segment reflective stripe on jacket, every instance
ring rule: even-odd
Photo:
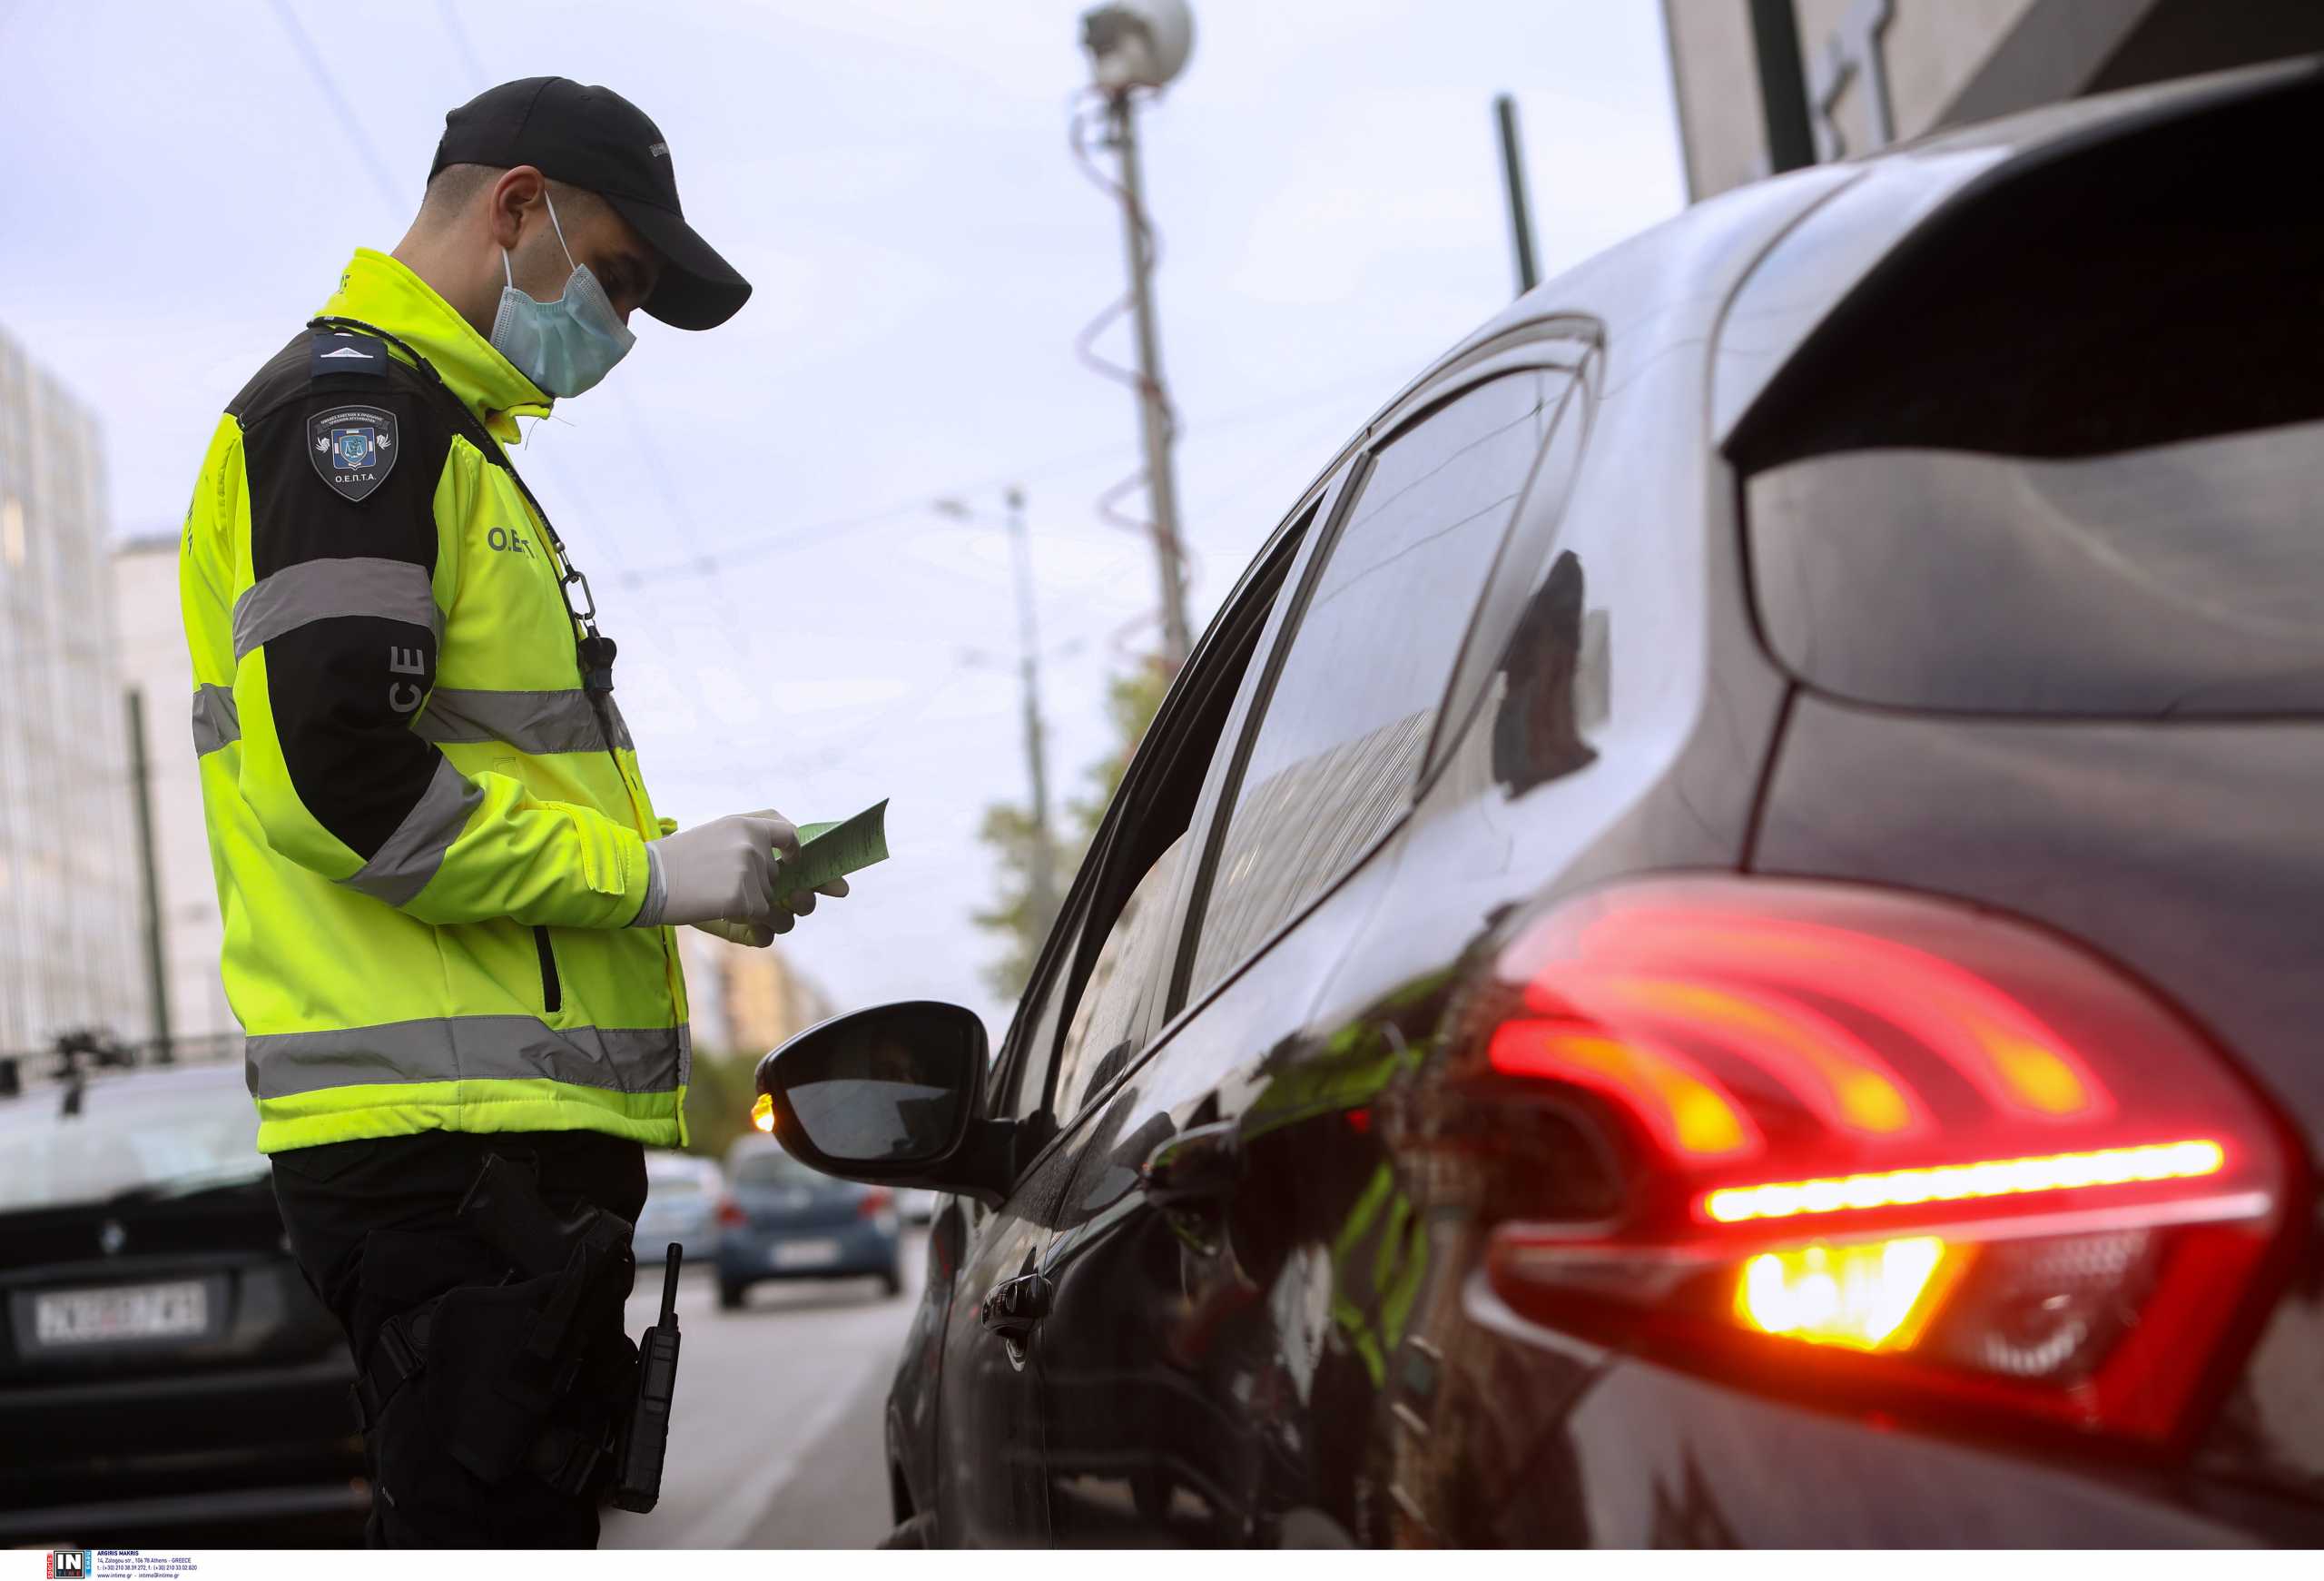
[[[181,597],[195,680],[192,726],[224,928],[223,978],[245,1033],[261,1151],[423,1131],[596,1130],[661,1145],[679,1144],[689,1053],[684,981],[669,930],[628,928],[648,893],[647,842],[662,834],[612,697],[586,693],[555,552],[500,447],[549,401],[420,280],[391,258],[359,251],[325,313],[378,326],[422,355],[467,411],[374,337],[341,362],[305,332],[262,369],[221,418],[205,459],[181,548]]]

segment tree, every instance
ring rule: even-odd
[[[994,906],[970,914],[976,926],[999,935],[1004,953],[982,970],[986,981],[1002,998],[1013,1000],[1027,982],[1053,918],[1039,914],[1031,884],[1037,833],[1029,805],[1017,803],[993,803],[987,806],[978,836],[996,852],[1000,870],[1000,896]],[[1079,857],[1078,851],[1059,851],[1057,867],[1060,873],[1069,872]]]
[[[684,1103],[690,1152],[715,1160],[722,1159],[730,1144],[752,1128],[750,1112],[755,1094],[756,1056],[695,1049]]]
[[[988,805],[979,836],[995,850],[1001,873],[996,905],[971,914],[975,925],[1000,936],[1003,954],[985,969],[986,981],[1001,996],[1013,1001],[1024,988],[1055,918],[1036,914],[1030,880],[1037,834],[1028,805],[1006,801]],[[1089,794],[1068,803],[1067,828],[1054,834],[1061,894],[1069,883],[1167,691],[1176,671],[1159,657],[1150,657],[1108,681],[1107,706],[1116,744],[1107,756],[1085,770]]]

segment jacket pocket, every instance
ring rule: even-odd
[[[548,928],[544,925],[536,925],[532,930],[537,952],[542,990],[542,1000],[545,1012],[552,1015],[560,1012],[562,1000],[561,982]]]

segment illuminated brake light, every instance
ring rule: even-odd
[[[1805,1341],[1866,1350],[1907,1348],[1919,1335],[1966,1256],[1935,1235],[1835,1247],[1819,1244],[1761,1253],[1746,1260],[1737,1286],[1736,1310],[1744,1322],[1763,1332]]]
[[[1526,919],[1465,1007],[1455,1068],[1518,1117],[1490,1155],[1521,1202],[1492,1231],[1486,1269],[1495,1292],[1528,1319],[1738,1386],[1957,1422],[1995,1416],[2009,1435],[2039,1422],[2151,1447],[2189,1441],[2283,1274],[2286,1236],[2306,1203],[2281,1123],[2218,1049],[2124,973],[2066,939],[1983,909],[1871,886],[1718,876],[1633,882],[1565,901]],[[1526,1169],[1528,1152],[1579,1131],[1591,1140]]]
[[[1616,979],[1609,987],[1635,1004],[1660,1012],[1671,1019],[1717,1026],[1723,1035],[1751,1050],[1752,1057],[1791,1088],[1829,1124],[1881,1137],[1925,1130],[1928,1121],[1903,1080],[1858,1037],[1793,996],[1731,985],[1660,979]]]
[[[2004,1110],[2049,1118],[2097,1117],[2112,1106],[2106,1090],[2064,1038],[2020,1001],[1929,950],[1811,920],[1762,916],[1745,923],[1675,907],[1641,906],[1615,913],[1587,926],[1576,941],[1581,959],[1675,965],[1697,976],[1808,990],[1839,997],[1908,1032]]]
[[[2219,1173],[2226,1164],[2225,1150],[2213,1140],[2194,1141],[1977,1162],[1715,1190],[1701,1198],[1702,1216],[1718,1224],[1937,1202],[1952,1202],[2023,1194],[2200,1178]]]
[[[1637,1037],[1616,1040],[1589,1027],[1531,1021],[1507,1023],[1497,1030],[1489,1051],[1492,1067],[1506,1074],[1555,1077],[1601,1091],[1627,1105],[1668,1149],[1689,1158],[1718,1159],[1759,1151],[1760,1137],[1736,1102],[1682,1054]]]

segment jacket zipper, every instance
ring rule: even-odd
[[[457,430],[476,444],[478,435],[487,442],[478,448],[487,459],[496,453],[540,532],[559,603],[577,627],[564,579],[567,569],[546,513],[508,458],[506,450],[450,389],[426,358],[402,341],[377,326],[341,317],[317,317],[307,327],[352,329],[369,334],[402,351],[413,367],[452,408]],[[586,669],[581,676],[610,764],[623,786],[635,832],[645,839],[658,832],[648,823],[638,802],[638,789],[625,771],[614,743],[609,714],[602,700],[588,688]],[[561,1008],[561,984],[547,928],[536,925],[534,931],[540,961],[545,1008],[549,1014]],[[660,928],[666,987],[674,1010],[683,992],[683,976],[672,931]],[[678,1122],[682,1140],[686,1132],[683,1112]],[[576,635],[576,668],[581,668]]]
[[[605,698],[588,687],[576,640],[576,663],[606,753],[631,811],[633,829],[647,840],[659,831],[648,822],[637,798],[637,789],[624,768],[615,742],[610,712]],[[518,479],[518,486],[543,535],[546,562],[564,600],[562,578],[566,568],[553,535],[547,528],[546,514]],[[674,931],[665,928],[653,930],[660,935],[665,964],[665,983],[674,1013],[682,994],[683,971],[677,956]],[[553,961],[547,957],[544,942],[544,957],[553,973]],[[512,465],[509,476],[517,478]]]
[[[532,929],[538,956],[545,1013],[555,1015],[562,1007],[561,982],[548,929],[544,925],[537,925]]]

